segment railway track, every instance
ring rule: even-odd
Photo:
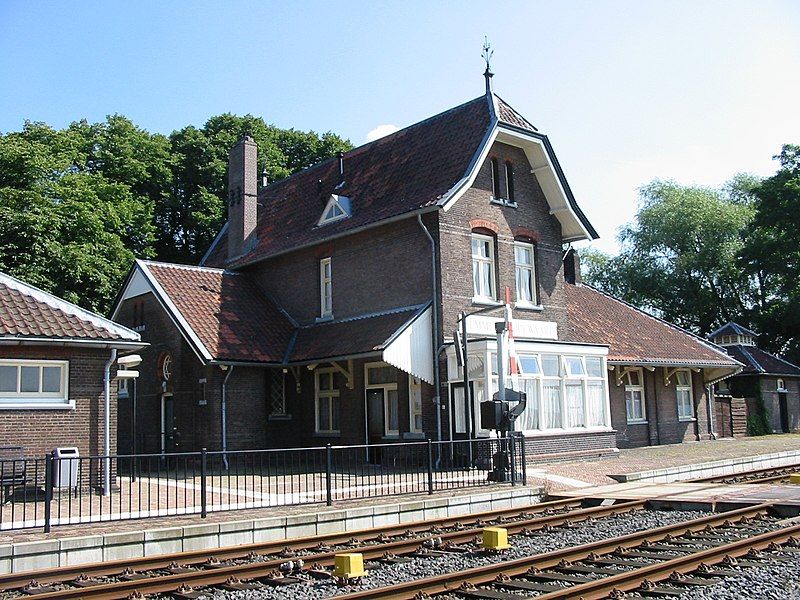
[[[529,532],[573,522],[642,510],[647,501],[630,501],[608,506],[582,507],[582,498],[571,498],[522,507],[371,529],[214,549],[92,564],[63,567],[0,576],[0,598],[27,597],[34,594],[36,598],[124,598],[133,593],[161,593],[172,592],[185,585],[208,586],[227,584],[234,578],[239,581],[274,575],[276,570],[291,561],[302,560],[306,565],[317,564],[322,568],[332,565],[336,553],[359,550],[367,560],[414,552],[424,545],[451,546],[473,541],[487,525],[502,525],[511,533]]]
[[[688,480],[693,483],[712,483],[717,482],[731,484],[778,484],[787,482],[791,474],[800,472],[800,463],[797,464],[744,471],[735,474],[712,476]]]
[[[757,557],[760,551],[784,544],[800,552],[800,524],[781,525],[777,519],[764,519],[773,503],[765,504],[713,515],[678,524],[587,544],[419,580],[337,596],[337,600],[404,600],[429,597],[464,598],[487,600],[517,600],[521,597],[535,597],[539,600],[617,598],[626,592],[641,593],[646,596],[676,596],[689,585],[710,585],[712,577],[728,576],[737,558]],[[722,568],[712,567],[721,562]]]

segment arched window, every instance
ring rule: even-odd
[[[785,383],[783,379],[777,379],[777,391],[780,392],[785,392],[786,390]]]
[[[514,182],[513,164],[509,161],[506,161],[505,165],[506,185],[506,193],[507,191],[506,200],[510,203],[515,203]]]
[[[492,186],[492,194],[494,199],[498,199],[502,198],[501,190],[500,185],[500,179],[499,166],[498,162],[496,158],[492,158],[490,162],[491,164]]]

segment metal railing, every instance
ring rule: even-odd
[[[43,457],[39,458],[0,459],[0,502],[0,530],[43,527],[45,531],[59,525],[196,514],[204,518],[209,512],[319,503],[407,494],[420,494],[500,483],[525,484],[524,438],[518,437],[433,442],[427,441],[363,445],[236,451],[209,451],[162,454],[95,456],[74,458]],[[111,483],[108,494],[103,494],[103,465],[110,462]]]

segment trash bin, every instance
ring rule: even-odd
[[[77,447],[63,447],[52,450],[53,460],[53,487],[61,488],[65,487],[74,488],[78,487],[79,465],[80,467],[79,455],[79,451]]]

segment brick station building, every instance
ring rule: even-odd
[[[574,198],[549,139],[492,91],[489,73],[485,95],[267,186],[259,186],[255,142],[245,136],[230,153],[228,220],[199,266],[136,261],[120,294],[112,317],[139,332],[148,343],[136,389],[138,411],[133,420],[129,402],[120,402],[120,451],[131,450],[131,421],[136,422],[136,449],[149,452],[351,444],[490,435],[479,422],[479,403],[497,390],[495,325],[504,312],[504,290],[510,289],[516,350],[524,373],[517,384],[528,393],[528,407],[517,424],[533,453],[595,455],[613,452],[619,442],[633,445],[705,438],[708,433],[703,411],[703,388],[712,379],[732,374],[741,366],[711,345],[665,324],[658,332],[682,343],[681,361],[646,365],[644,379],[659,377],[663,388],[658,406],[680,396],[695,425],[666,422],[634,432],[627,426],[616,376],[628,378],[630,361],[656,359],[640,346],[624,365],[614,353],[616,343],[597,333],[591,314],[573,316],[573,305],[598,292],[581,287],[577,255],[568,244],[598,237]],[[469,403],[452,341],[460,312],[489,311],[467,318]],[[623,318],[644,319],[643,313],[617,302],[615,309]],[[621,328],[613,315],[600,328]],[[666,408],[651,418],[669,419]],[[675,386],[691,386],[689,398]]]
[[[107,365],[113,385],[109,385],[111,452],[116,450],[116,391],[114,353],[133,352],[143,347],[139,334],[102,317],[27,284],[0,272],[0,446],[19,448],[24,456],[41,458],[57,447],[78,447],[81,456],[96,456],[104,453],[104,381]],[[0,454],[0,458],[18,458],[7,449]]]

